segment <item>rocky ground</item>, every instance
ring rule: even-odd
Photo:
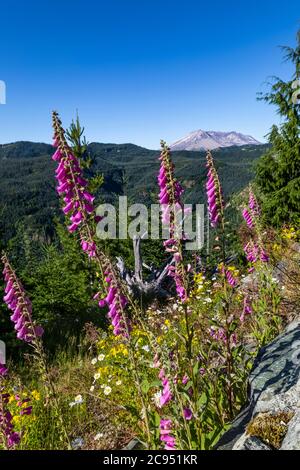
[[[291,323],[275,340],[260,351],[249,378],[248,403],[235,420],[230,430],[224,434],[216,447],[216,450],[300,450],[300,320]]]

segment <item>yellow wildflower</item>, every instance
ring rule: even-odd
[[[273,250],[275,251],[279,251],[280,249],[280,245],[279,245],[276,243],[274,243],[273,246]]]
[[[291,240],[297,238],[297,233],[294,227],[289,227],[291,228],[287,228],[283,229],[282,234],[283,238],[289,240]]]
[[[31,393],[32,396],[34,400],[39,401],[40,399],[40,394],[37,390],[33,390]]]

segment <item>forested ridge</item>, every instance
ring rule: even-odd
[[[50,159],[54,148],[48,144],[29,142],[17,142],[0,145],[0,200],[1,228],[2,236],[6,241],[15,235],[17,226],[21,224],[25,229],[34,230],[46,240],[50,240],[54,237],[53,228],[53,217],[59,215],[59,206],[55,191],[55,181],[53,176],[54,162]],[[157,202],[157,192],[155,178],[159,164],[158,159],[159,151],[150,150],[131,144],[112,144],[90,143],[87,148],[93,162],[87,173],[90,178],[97,173],[103,174],[104,178],[103,184],[97,194],[99,202],[112,202],[120,195],[126,194],[131,201],[148,204]],[[243,147],[233,147],[221,149],[214,152],[216,164],[220,171],[225,196],[238,192],[245,187],[253,177],[255,162],[266,151],[267,145],[254,146],[250,145]],[[176,175],[180,180],[185,188],[184,201],[188,203],[205,203],[204,185],[205,181],[205,152],[180,151],[172,153],[176,169]]]

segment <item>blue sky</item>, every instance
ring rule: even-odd
[[[86,135],[89,141],[110,142],[131,142],[151,148],[158,148],[161,137],[171,143],[191,131],[200,128],[207,130],[235,130],[252,135],[261,140],[278,118],[271,107],[256,100],[256,93],[265,89],[264,82],[269,75],[278,75],[287,79],[291,72],[290,66],[284,63],[278,44],[294,45],[296,32],[300,25],[299,1],[290,0],[284,5],[278,1],[265,0],[246,2],[238,0],[228,1],[113,0],[107,1],[73,0],[13,1],[1,3],[0,58],[0,80],[5,80],[7,87],[7,105],[0,105],[0,144],[18,140],[51,141],[51,109],[60,111],[65,125],[70,123],[77,110],[86,128]]]

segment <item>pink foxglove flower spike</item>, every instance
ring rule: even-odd
[[[7,373],[8,371],[4,363],[3,365],[0,361],[0,377],[4,377]]]
[[[259,205],[255,195],[251,187],[250,186],[249,193],[249,207],[253,214],[258,217],[260,214],[261,213]]]
[[[162,224],[169,226],[169,239],[164,242],[164,246],[167,252],[172,253],[175,264],[170,267],[168,274],[174,278],[177,293],[181,301],[185,302],[188,298],[187,287],[187,277],[182,255],[182,237],[178,236],[178,230],[182,228],[180,218],[182,218],[184,212],[181,197],[183,193],[183,188],[174,176],[174,165],[171,159],[170,149],[163,140],[161,143],[161,153],[159,159],[161,163],[160,170],[158,176],[158,182],[160,191],[159,196],[159,203],[161,204],[162,216]]]
[[[160,399],[160,405],[161,407],[165,406],[168,402],[172,400],[173,396],[172,392],[170,388],[170,384],[168,379],[165,375],[165,371],[162,368],[159,374],[159,377],[162,381],[163,390]]]
[[[216,170],[213,159],[212,155],[209,151],[206,158],[208,163],[206,165],[208,169],[206,188],[207,197],[208,205],[208,209],[211,225],[214,229],[218,224],[223,216],[224,209],[222,191],[217,171]]]
[[[257,261],[259,254],[259,250],[257,246],[251,241],[252,242],[248,242],[244,247],[244,249],[247,259],[250,263],[254,263]]]
[[[243,217],[247,224],[250,229],[252,229],[254,228],[254,224],[253,219],[251,215],[247,209],[244,209],[242,212]]]
[[[251,314],[252,313],[252,309],[251,302],[247,294],[244,299],[243,310],[243,311],[240,317],[240,321],[243,322],[244,322],[246,316]]]
[[[171,435],[172,429],[172,421],[169,419],[161,419],[160,424],[160,439],[165,445],[164,449],[167,450],[174,450],[176,447],[176,442],[175,437]]]
[[[269,262],[269,257],[264,248],[260,229],[259,224],[259,220],[261,212],[258,202],[255,196],[251,187],[250,188],[249,193],[249,197],[248,208],[244,208],[242,212],[243,217],[247,224],[250,229],[255,229],[256,238],[255,242],[252,240],[245,245],[244,249],[247,259],[250,263],[254,263],[259,260],[265,263]]]
[[[13,313],[10,318],[15,325],[15,329],[17,333],[17,338],[29,343],[34,343],[36,339],[42,336],[44,331],[42,327],[35,324],[32,318],[32,305],[21,283],[17,277],[8,260],[7,256],[4,253],[1,259],[4,266],[3,275],[6,283],[4,301]]]
[[[190,408],[184,408],[184,416],[185,420],[189,421],[190,420],[193,418],[193,414]]]
[[[54,143],[53,145],[57,148],[52,158],[59,163],[56,172],[56,178],[58,181],[57,191],[60,195],[64,195],[64,203],[63,212],[71,220],[68,229],[71,233],[78,231],[80,235],[80,241],[82,249],[90,257],[98,261],[102,273],[106,276],[107,289],[107,296],[99,301],[99,306],[103,307],[107,305],[109,309],[108,316],[112,323],[116,335],[122,334],[127,336],[130,328],[128,320],[125,319],[124,309],[128,303],[127,297],[123,294],[115,272],[114,268],[105,254],[99,251],[94,240],[95,234],[93,224],[96,220],[93,204],[94,200],[94,196],[87,191],[88,182],[84,179],[80,163],[68,145],[65,136],[65,132],[57,113],[53,112]],[[99,297],[98,293],[95,297]]]
[[[237,283],[237,280],[233,277],[232,273],[228,270],[225,271],[226,278],[231,287],[236,287]]]
[[[88,223],[90,219],[95,218],[94,213],[94,196],[88,192],[86,188],[88,184],[84,178],[83,173],[78,160],[67,143],[65,136],[65,132],[57,113],[53,112],[54,141],[53,144],[56,149],[52,159],[59,163],[55,171],[58,184],[56,188],[57,192],[63,199],[64,203],[63,212],[69,218],[70,222],[68,229],[70,233],[80,231],[81,245],[82,249],[91,257],[96,257],[96,246],[92,236],[91,229]]]
[[[127,297],[123,294],[118,281],[115,276],[113,268],[110,262],[106,261],[103,261],[105,268],[104,274],[106,275],[106,281],[108,285],[108,290],[107,294],[105,298],[99,300],[99,306],[103,307],[107,304],[109,310],[108,312],[108,316],[111,321],[113,327],[113,331],[116,336],[120,335],[128,337],[131,328],[129,320],[125,316],[124,310],[128,303]]]
[[[21,437],[19,433],[14,431],[13,417],[7,407],[10,397],[10,393],[4,393],[4,387],[2,384],[3,381],[8,372],[7,368],[2,364],[0,362],[0,432],[5,448],[10,449],[19,444]]]

